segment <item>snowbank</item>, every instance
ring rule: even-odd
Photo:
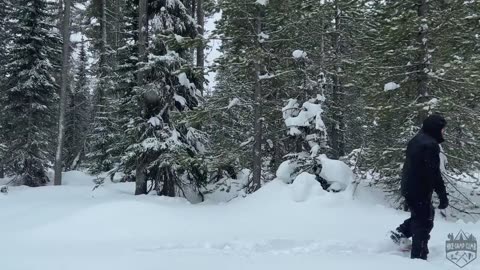
[[[96,177],[94,176],[89,175],[84,172],[78,171],[67,171],[69,172],[64,172],[62,176],[62,183],[63,185],[74,186],[79,186],[77,185],[84,186],[88,186],[92,187],[95,186],[94,181]]]
[[[211,185],[206,188],[207,192],[204,191],[204,198],[207,203],[221,203],[228,202],[236,198],[245,196],[245,187],[248,183],[251,172],[247,169],[243,169],[236,175],[236,179],[228,178],[224,178],[216,183],[215,185]],[[212,190],[214,191],[207,191]]]
[[[0,186],[5,185],[11,181],[12,179],[9,177],[5,177],[7,178],[0,178]]]
[[[297,169],[297,164],[293,161],[289,160],[285,160],[287,161],[282,162],[276,172],[277,179],[281,180],[283,182],[288,184],[292,183],[293,179],[292,176],[295,171],[296,167]]]
[[[297,202],[303,202],[307,200],[312,196],[319,195],[323,194],[325,192],[318,181],[316,179],[315,175],[304,172],[297,176],[291,186],[292,194],[292,199]]]
[[[94,182],[93,182],[96,177],[94,176],[88,175],[87,173],[79,171],[69,171],[67,172],[63,172],[62,175],[62,185],[67,186],[88,186],[92,187],[94,186]],[[54,171],[52,170],[48,170],[47,175],[50,181],[47,185],[53,185]],[[0,178],[0,186],[5,185],[11,181],[12,180],[11,176],[6,178]]]
[[[343,162],[342,161],[329,159],[326,155],[322,154],[319,158],[322,165],[322,170],[320,176],[332,184],[329,189],[336,191],[343,190],[347,189],[353,181],[354,181],[355,177],[350,167]]]
[[[330,184],[329,190],[338,191],[347,190],[356,177],[350,168],[350,167],[343,162],[338,160],[329,159],[326,155],[322,154],[318,158],[322,166],[322,169],[319,175]],[[288,160],[281,163],[276,173],[277,179],[287,184],[294,183],[299,179],[302,179],[302,181],[306,181],[305,179],[310,179],[313,177],[316,183],[320,183],[315,179],[314,175],[304,173],[300,174],[297,178],[293,179],[294,173],[298,168],[298,164],[291,160]]]
[[[453,223],[437,218],[430,242],[429,261],[409,260],[408,255],[398,252],[387,237],[387,232],[405,219],[409,214],[383,206],[383,201],[373,196],[367,188],[360,186],[355,200],[349,199],[341,193],[314,192],[317,187],[311,175],[301,173],[296,184],[288,185],[277,179],[265,185],[259,191],[244,198],[238,198],[226,204],[205,203],[193,205],[183,199],[152,196],[133,196],[134,183],[106,184],[92,192],[90,186],[77,184],[58,187],[29,188],[13,187],[8,195],[0,195],[0,229],[3,233],[0,243],[1,269],[10,270],[101,270],[105,269],[126,270],[158,270],[160,261],[162,269],[189,270],[243,269],[256,270],[326,269],[347,270],[356,269],[423,270],[437,270],[458,269],[453,264],[445,259],[445,242],[449,233],[456,233],[461,229],[476,236],[480,235],[479,224]],[[82,180],[79,173],[66,174],[65,183],[88,183],[92,178],[86,174]],[[469,264],[465,269],[480,269],[480,259]],[[295,197],[291,196],[297,191],[303,196]]]

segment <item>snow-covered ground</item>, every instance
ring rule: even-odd
[[[298,200],[295,185],[288,185],[280,181],[273,181],[254,194],[244,198],[238,198],[227,203],[207,202],[193,205],[182,199],[151,196],[133,196],[133,183],[112,184],[108,183],[92,192],[92,178],[79,172],[69,172],[64,175],[66,185],[59,187],[50,186],[38,188],[11,187],[8,194],[0,194],[0,230],[3,234],[0,240],[0,269],[5,270],[124,270],[157,270],[161,269],[188,270],[213,269],[264,270],[321,269],[370,270],[374,269],[403,270],[422,270],[459,269],[445,258],[445,242],[449,233],[457,233],[460,229],[480,237],[480,225],[449,222],[437,218],[430,243],[431,254],[428,262],[408,259],[408,254],[399,253],[387,238],[387,232],[407,217],[407,213],[394,210],[384,206],[381,193],[359,187],[354,201],[347,193],[329,193],[320,191],[305,193],[303,200]],[[480,269],[480,258],[463,269]]]

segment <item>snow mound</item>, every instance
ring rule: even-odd
[[[205,192],[204,193],[204,198],[206,202],[213,203],[223,203],[228,202],[236,198],[245,196],[245,188],[248,183],[251,172],[249,169],[244,169],[236,174],[236,179],[226,177],[221,180],[217,183],[213,185],[208,186],[206,190],[214,190]]]
[[[341,161],[337,160],[330,159],[324,154],[317,157],[322,165],[322,170],[319,175],[330,184],[328,191],[342,191],[348,189],[350,185],[354,180],[355,178],[354,174],[348,165]],[[294,176],[295,171],[298,167],[298,165],[295,161],[287,160],[282,162],[278,168],[276,174],[278,180],[286,184],[296,183],[300,179],[305,182],[306,171],[299,175],[294,179],[295,175]],[[315,176],[307,173],[307,175],[313,176],[314,181],[318,183],[315,179]]]
[[[276,172],[277,179],[278,179],[287,184],[290,184],[292,181],[292,175],[294,172],[297,166],[296,162],[289,160],[288,160],[281,163]]]
[[[343,162],[338,160],[329,159],[325,154],[319,155],[319,159],[322,165],[322,170],[320,174],[321,177],[328,181],[331,185],[329,189],[331,190],[338,191],[347,189],[354,180],[355,178],[353,173],[349,166]]]
[[[11,181],[11,178],[9,177],[5,177],[7,178],[0,178],[0,186],[5,185]]]
[[[310,174],[305,172],[303,172],[295,178],[294,182],[291,186],[291,193],[292,199],[296,202],[303,202],[309,199],[310,197],[323,194],[325,192],[322,188],[320,184],[316,179],[315,175]]]
[[[84,172],[80,171],[67,171],[69,172],[64,172],[62,176],[62,185],[75,186],[93,186],[94,184],[95,176],[92,176]]]

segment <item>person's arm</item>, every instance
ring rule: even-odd
[[[425,154],[425,163],[427,174],[431,179],[433,186],[434,190],[438,196],[441,200],[447,198],[447,194],[445,184],[442,177],[440,166],[440,148],[437,144],[433,144],[426,147]]]

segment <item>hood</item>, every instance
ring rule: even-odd
[[[423,121],[422,131],[427,134],[434,138],[438,143],[442,143],[444,140],[442,133],[442,129],[445,128],[447,123],[444,117],[439,114],[433,114],[429,116]]]

